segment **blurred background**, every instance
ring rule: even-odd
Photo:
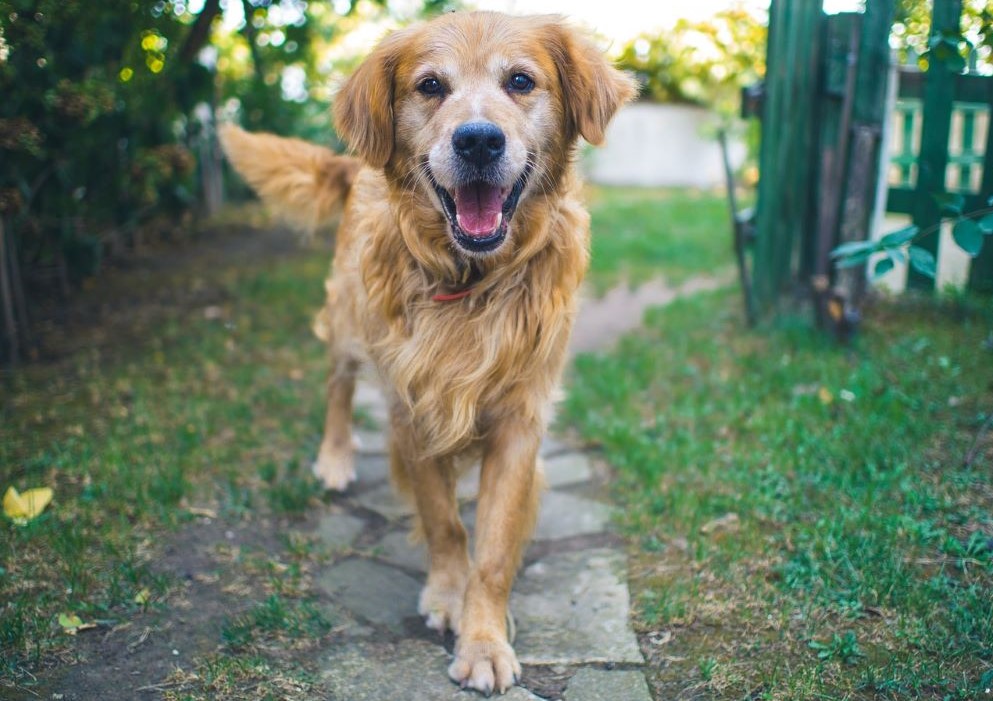
[[[615,544],[631,575],[618,575],[654,699],[988,699],[993,687],[993,12],[988,0],[0,0],[0,698],[332,699],[335,649],[373,629],[358,611],[396,614],[379,667],[446,684],[436,642],[428,643],[406,597],[417,589],[417,554],[396,563],[409,522],[389,509],[383,432],[389,410],[370,377],[363,377],[353,415],[365,442],[359,484],[344,496],[323,491],[309,471],[321,436],[326,349],[309,331],[333,249],[333,230],[304,241],[270,218],[226,166],[217,145],[216,125],[227,120],[342,150],[329,114],[336,86],[389,30],[457,8],[563,13],[636,75],[640,98],[617,114],[603,148],[580,147],[594,248],[552,443],[585,470],[588,484],[568,486],[579,516],[618,506],[589,542]],[[321,583],[344,563],[395,567],[402,593],[358,583],[364,610]],[[531,664],[524,678],[535,695],[558,700],[575,669]],[[403,654],[436,645],[437,678]]]

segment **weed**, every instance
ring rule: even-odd
[[[828,642],[810,641],[809,647],[816,651],[818,659],[824,661],[837,660],[846,664],[852,664],[860,657],[865,656],[858,644],[855,634],[849,631],[842,635],[834,633]]]
[[[279,594],[272,594],[262,602],[255,605],[250,611],[237,617],[224,626],[222,633],[222,640],[231,650],[239,650],[261,641],[285,638],[303,638],[312,639],[319,638],[330,629],[331,623],[312,602],[285,598]]]

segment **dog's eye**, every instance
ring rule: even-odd
[[[519,93],[528,93],[534,88],[535,84],[533,79],[529,76],[523,73],[516,73],[510,77],[507,86],[511,91]]]
[[[417,90],[421,93],[427,96],[438,96],[444,94],[444,87],[438,79],[430,77],[421,81],[417,86]]]

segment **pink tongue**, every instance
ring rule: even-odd
[[[500,217],[503,204],[503,198],[499,187],[481,183],[471,185],[459,188],[455,191],[455,201],[458,224],[467,235],[478,237],[486,236],[494,232],[500,224]]]

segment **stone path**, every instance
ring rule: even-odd
[[[540,451],[547,484],[534,537],[514,587],[510,607],[516,621],[515,649],[524,670],[522,684],[504,695],[509,701],[652,701],[642,669],[644,661],[629,620],[630,604],[623,540],[610,532],[611,506],[603,499],[605,479],[581,450],[547,437]],[[336,698],[345,701],[380,701],[387,698],[409,701],[471,700],[481,696],[461,690],[446,677],[453,645],[450,633],[444,640],[426,627],[416,611],[417,598],[426,574],[425,546],[408,543],[411,509],[393,495],[389,484],[385,437],[381,431],[359,431],[358,480],[333,505],[319,523],[318,534],[327,544],[350,554],[319,572],[316,582],[334,601],[330,615],[341,623],[345,641],[328,652],[322,671]],[[657,281],[633,290],[619,288],[601,298],[585,297],[573,337],[571,353],[608,348],[622,332],[638,327],[646,307],[665,304],[681,296],[720,286],[723,277],[694,279],[675,289]],[[356,406],[380,425],[387,424],[387,406],[377,387],[372,382],[360,382],[355,399]],[[458,490],[463,519],[472,534],[479,467],[462,478]]]
[[[610,532],[611,507],[598,498],[604,481],[585,454],[549,437],[542,446],[542,460],[548,484],[533,541],[517,579],[510,603],[518,631],[514,646],[524,669],[522,685],[505,694],[508,700],[566,699],[570,700],[652,701],[641,668],[644,661],[629,621],[629,593],[622,541]],[[328,652],[322,671],[337,700],[360,701],[395,699],[432,701],[480,698],[475,692],[462,691],[446,677],[453,641],[428,630],[416,611],[417,598],[426,574],[425,546],[408,543],[411,511],[390,489],[383,433],[361,430],[357,482],[331,506],[318,525],[317,535],[327,544],[349,554],[317,573],[316,582],[334,603],[329,613],[342,627],[345,641]],[[458,490],[463,518],[471,533],[474,522],[478,467],[464,477]],[[361,383],[355,403],[378,421],[385,421],[385,402],[372,383]]]

